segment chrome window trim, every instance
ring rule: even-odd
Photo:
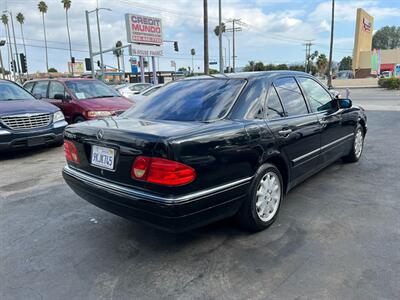
[[[245,184],[249,182],[253,177],[249,177],[238,180],[222,185],[207,189],[202,190],[181,196],[175,197],[171,196],[167,197],[163,197],[159,196],[143,191],[131,188],[126,187],[100,179],[96,178],[93,176],[86,174],[82,171],[79,171],[66,165],[63,171],[68,175],[76,179],[94,187],[102,189],[109,192],[113,192],[125,197],[130,197],[135,198],[139,197],[141,199],[145,198],[151,201],[159,202],[168,204],[172,204],[184,202],[192,200],[206,196],[212,194],[217,193],[237,187]]]
[[[329,147],[341,142],[348,138],[353,136],[354,134],[354,132],[343,137],[333,141],[323,146],[311,151],[292,160],[292,162],[296,163],[297,162],[314,154],[320,151],[324,150]]]

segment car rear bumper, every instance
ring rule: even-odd
[[[165,197],[122,186],[88,174],[71,167],[66,166],[63,171],[63,176],[66,182],[74,192],[89,202],[103,209],[125,218],[139,221],[172,232],[181,232],[193,229],[233,215],[238,211],[247,193],[251,178],[242,179],[230,184],[177,197]]]
[[[45,145],[55,144],[61,142],[63,139],[63,133],[65,128],[67,124],[64,120],[51,125],[50,127],[32,130],[9,130],[4,128],[0,128],[0,151],[3,151],[17,149],[21,149]]]

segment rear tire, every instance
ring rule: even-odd
[[[283,182],[282,177],[278,169],[273,164],[266,163],[260,167],[256,173],[250,188],[247,198],[244,202],[237,215],[239,223],[245,228],[254,232],[266,229],[268,227],[276,220],[283,197]]]
[[[351,163],[357,162],[361,157],[363,151],[364,141],[364,130],[361,124],[357,124],[357,125],[354,136],[353,144],[349,154],[343,157],[343,161]]]

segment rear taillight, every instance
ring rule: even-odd
[[[65,140],[64,143],[64,150],[67,161],[73,162],[77,164],[81,163],[80,162],[77,149],[73,142]]]
[[[184,164],[178,162],[160,158],[154,158],[142,156],[138,156],[135,160],[132,166],[131,173],[131,178],[158,184],[172,186],[177,186],[187,184],[191,182],[196,178],[196,174],[194,169]]]

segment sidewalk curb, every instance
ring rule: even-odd
[[[354,89],[358,89],[373,88],[381,88],[378,86],[372,85],[370,86],[337,86],[332,88],[337,89],[347,89],[345,88]]]

